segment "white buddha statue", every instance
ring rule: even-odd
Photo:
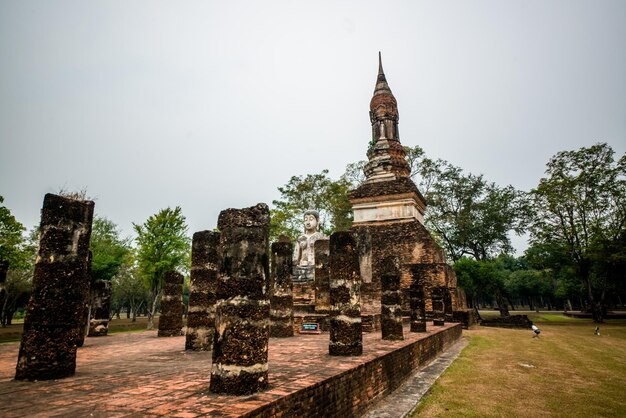
[[[304,226],[305,232],[297,240],[294,246],[293,262],[294,268],[315,268],[315,260],[314,245],[316,240],[328,238],[325,235],[318,231],[319,227],[319,213],[314,210],[307,210],[304,214]]]

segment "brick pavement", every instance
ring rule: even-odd
[[[428,334],[409,333],[406,326],[404,332],[407,339],[403,341],[382,341],[379,332],[364,334],[363,355],[358,357],[332,357],[328,355],[328,334],[314,335],[297,335],[292,338],[270,339],[269,358],[269,390],[246,396],[215,395],[208,391],[212,353],[184,351],[185,337],[158,338],[155,331],[114,334],[106,337],[88,338],[84,346],[78,350],[76,376],[60,380],[31,382],[13,381],[19,343],[0,344],[0,417],[31,417],[66,416],[83,417],[156,416],[186,417],[207,416],[233,417],[253,413],[257,408],[363,364],[373,359],[452,326],[446,325],[442,327],[431,327]]]

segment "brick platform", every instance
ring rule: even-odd
[[[397,387],[412,371],[461,338],[461,324],[447,324],[441,327],[429,327],[429,332],[424,334],[411,333],[405,326],[405,341],[383,341],[378,333],[363,334],[363,355],[358,357],[332,357],[328,355],[328,333],[317,335],[298,335],[292,338],[269,340],[269,390],[249,396],[216,395],[208,392],[212,353],[185,351],[185,337],[157,338],[156,331],[118,334],[100,338],[87,338],[84,348],[78,349],[76,376],[60,380],[32,382],[13,381],[19,343],[0,344],[0,417],[42,416],[92,416],[96,417],[149,416],[193,417],[198,416],[341,416],[360,415],[373,403]]]

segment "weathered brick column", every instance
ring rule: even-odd
[[[187,321],[186,342],[185,346],[186,350],[203,351],[211,351],[215,330],[215,309],[218,265],[219,263],[218,252],[220,233],[211,231],[203,231],[194,233],[192,241],[192,256],[191,263],[189,305]]]
[[[88,336],[91,337],[106,336],[108,332],[108,327],[112,290],[111,282],[107,280],[99,280],[91,284],[91,316]]]
[[[424,285],[413,283],[410,289],[410,307],[411,311],[410,328],[410,332],[426,332],[426,315],[425,308]]]
[[[267,283],[269,276],[268,249],[268,240],[270,216],[268,207],[264,204],[259,204],[253,207],[241,209],[229,209],[221,212],[218,219],[218,227],[221,232],[220,245],[220,264],[218,276],[216,318],[215,322],[216,332],[214,343],[210,385],[210,390],[215,393],[225,393],[239,395],[257,392],[268,387],[268,355],[270,306],[267,293]]]
[[[294,333],[293,326],[294,322],[293,315],[293,294],[292,271],[292,259],[293,247],[290,242],[276,242],[271,245],[272,265],[270,279],[270,337],[293,337]]]
[[[31,296],[28,305],[16,369],[16,379],[41,380],[56,379],[70,376],[75,373],[76,361],[76,342],[85,324],[81,319],[81,313],[84,309],[85,289],[89,289],[88,263],[87,261],[94,206],[94,202],[73,199],[46,193],[42,210],[40,229],[40,243],[34,271]]]
[[[159,319],[158,336],[161,337],[180,336],[182,331],[183,322],[182,317],[183,313],[182,300],[182,290],[184,278],[181,274],[175,271],[169,271],[165,273],[162,297],[161,298],[161,314]]]
[[[315,261],[315,312],[326,313],[330,310],[330,274],[329,243],[329,239],[319,239],[314,243]]]
[[[329,355],[338,355],[353,356],[362,354],[362,336],[360,294],[361,281],[357,246],[351,232],[336,232],[330,236],[330,332]]]
[[[400,282],[400,273],[396,263],[398,261],[392,258],[384,261],[384,271],[381,277],[381,323],[382,339],[387,340],[403,340],[402,313]]]
[[[426,317],[426,313],[424,283],[422,272],[421,265],[411,265],[411,272],[412,278],[409,293],[409,300],[411,317],[410,320],[410,332],[427,332]]]
[[[438,326],[443,326],[445,323],[445,314],[444,293],[448,290],[444,287],[440,286],[433,286],[431,289],[431,294],[433,313],[433,325]]]

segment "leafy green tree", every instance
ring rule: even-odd
[[[106,280],[110,280],[116,275],[130,253],[130,240],[121,238],[120,233],[115,223],[104,217],[96,216],[93,221],[90,243],[90,249],[92,252],[92,259],[91,272],[93,281]]]
[[[3,327],[10,325],[14,313],[27,303],[30,292],[34,262],[37,248],[36,243],[37,235],[34,231],[28,238],[23,237],[24,227],[11,213],[7,207],[0,205],[0,265],[1,275],[0,280],[0,322]],[[5,200],[0,195],[0,204]]]
[[[137,269],[135,261],[133,257],[128,257],[124,263],[120,267],[117,273],[112,279],[113,290],[112,299],[113,311],[119,313],[123,307],[127,308],[129,315],[132,314],[132,321],[135,322],[138,314],[143,307],[147,304],[148,298],[147,290],[143,280]]]
[[[282,199],[272,201],[275,207],[271,212],[271,220],[270,237],[273,242],[281,234],[287,235],[294,240],[302,233],[302,221],[305,210],[316,209],[320,214],[320,230],[327,235],[337,231],[349,229],[352,222],[351,206],[347,195],[350,185],[346,179],[332,180],[328,175],[328,170],[324,170],[318,174],[309,174],[305,176],[293,176],[285,186],[278,188]]]
[[[173,270],[184,270],[188,268],[190,257],[190,239],[187,234],[188,229],[180,206],[173,209],[167,208],[151,216],[141,225],[133,224],[136,232],[138,270],[143,279],[149,293],[148,320],[148,329],[152,329],[157,303],[161,294],[165,272]]]
[[[20,268],[26,265],[28,257],[28,253],[24,251],[24,239],[22,235],[26,228],[13,216],[8,208],[3,205],[0,205],[0,262],[8,263],[10,268]],[[4,202],[3,196],[0,196],[0,204]]]
[[[607,274],[609,270],[599,268],[599,262],[608,258],[598,249],[614,247],[610,243],[618,243],[626,228],[626,154],[615,162],[613,149],[608,144],[597,144],[590,147],[584,147],[574,151],[562,151],[553,156],[547,164],[546,177],[541,179],[538,186],[531,191],[535,215],[531,230],[531,239],[533,243],[550,245],[554,248],[562,248],[570,259],[579,280],[584,286],[594,321],[603,322],[606,291],[612,276]],[[619,249],[615,257],[619,258]]]

